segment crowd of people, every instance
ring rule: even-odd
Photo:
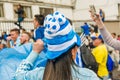
[[[108,69],[106,64],[107,64],[108,55],[110,55],[115,64],[118,68],[119,71],[120,69],[119,62],[120,40],[120,34],[116,40],[116,34],[114,33],[110,34],[105,27],[104,22],[103,24],[104,19],[101,19],[102,13],[100,11],[100,15],[91,13],[91,16],[92,20],[97,24],[93,25],[90,25],[87,23],[80,27],[83,29],[83,35],[84,33],[86,39],[84,43],[92,50],[92,53],[95,58],[95,59],[98,64],[98,69],[96,73],[90,69],[84,68],[84,64],[81,66],[75,61],[78,56],[81,57],[80,55],[77,54],[79,49],[83,43],[81,38],[72,28],[72,26],[71,21],[62,14],[57,11],[52,14],[50,14],[45,17],[43,15],[39,15],[39,14],[34,16],[34,21],[33,21],[35,29],[30,32],[28,32],[20,26],[20,21],[18,21],[19,23],[20,29],[16,28],[10,30],[10,34],[6,34],[6,32],[3,32],[1,38],[0,46],[0,50],[4,50],[7,48],[15,48],[23,45],[29,43],[33,43],[32,50],[27,57],[27,58],[22,61],[16,70],[13,77],[11,78],[14,80],[107,80],[111,79],[112,80],[112,76],[110,71]],[[45,54],[44,58],[46,58],[46,62],[44,66],[35,67],[34,65],[41,52]],[[82,59],[81,62],[78,62],[82,64]],[[14,12],[18,13],[17,11]],[[19,7],[21,7],[20,4]]]
[[[31,42],[36,42],[38,40],[43,38],[44,36],[44,26],[43,28],[44,16],[42,15],[35,15],[34,22],[33,21],[35,30],[30,30],[32,31],[28,32],[23,28],[21,29],[15,28],[10,30],[10,34],[6,34],[6,32],[3,32],[1,38],[0,39],[1,45],[6,45],[1,48],[1,49],[6,48],[6,47],[11,48],[23,45],[24,44]]]
[[[115,49],[104,42],[104,38],[102,38],[102,36],[99,32],[98,28],[100,28],[95,24],[96,25],[86,23],[82,26],[81,27],[82,31],[86,36],[86,40],[84,42],[88,48],[89,47],[91,49],[94,56],[97,62],[101,65],[103,65],[99,67],[101,69],[98,69],[99,73],[97,74],[100,76],[106,76],[103,74],[109,74],[109,77],[113,80],[112,72],[113,70],[117,68],[117,71],[120,71],[120,63],[119,65],[120,59],[120,55],[119,55],[120,53],[118,49]],[[105,66],[108,59],[107,58],[108,56],[106,55],[110,55],[110,56],[114,63],[112,71],[111,71],[107,70],[107,65],[105,69]],[[111,33],[112,38],[119,41],[119,34],[117,37],[116,33]],[[104,67],[102,66],[104,65]],[[107,80],[106,78],[105,80]]]

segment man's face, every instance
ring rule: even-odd
[[[93,41],[93,45],[97,47],[98,46],[102,43],[101,39],[96,39]]]
[[[27,34],[23,33],[22,35],[21,33],[20,42],[22,44],[23,44],[29,41],[29,38]]]
[[[13,31],[11,32],[10,33],[11,39],[14,41],[16,41],[19,35],[18,36],[17,32]]]
[[[116,38],[116,35],[112,34],[111,34],[113,38]]]
[[[34,25],[35,30],[39,25],[38,21],[37,21],[35,17],[33,21]]]

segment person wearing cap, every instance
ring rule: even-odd
[[[48,15],[47,15],[44,22],[45,30],[44,35],[45,33],[45,38],[44,42],[41,40],[40,40],[35,43],[34,43],[32,52],[30,54],[27,58],[27,59],[23,61],[17,69],[15,76],[13,80],[99,80],[99,79],[96,74],[92,71],[88,69],[84,68],[81,68],[76,65],[74,61],[76,57],[77,50],[81,43],[80,42],[80,37],[73,31],[72,27],[69,22],[64,16],[64,15],[57,11],[52,14]],[[47,45],[46,57],[48,58],[47,63],[48,64],[44,67],[40,67],[33,69],[35,60],[36,60],[40,52],[43,50],[45,42]]]
[[[116,50],[119,50],[120,52],[120,41],[113,38],[113,37],[106,27],[101,18],[99,14],[97,14],[93,15],[90,10],[91,15],[91,19],[95,22],[98,27],[101,34],[105,43],[110,46]],[[118,69],[119,71],[119,68]]]
[[[100,78],[102,80],[108,80],[108,75],[109,75],[106,64],[107,64],[107,60],[108,54],[106,46],[105,46],[101,35],[97,35],[99,36],[93,36],[91,37],[93,41],[93,44],[95,47],[92,51],[93,56],[95,57],[96,61],[98,64],[98,69],[97,74]]]
[[[115,49],[120,51],[120,41],[115,39],[111,35],[110,32],[107,29],[104,24],[99,14],[94,15],[91,13],[91,18],[96,24],[97,25],[100,31],[101,34],[105,43],[108,44],[110,46],[116,49]],[[91,11],[90,11],[91,12]]]

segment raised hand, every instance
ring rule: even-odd
[[[44,42],[41,40],[36,40],[38,41],[34,43],[33,47],[33,51],[37,52],[35,53],[40,53],[44,48]]]
[[[10,41],[12,39],[11,36],[8,36],[7,39],[7,41]]]
[[[93,14],[90,10],[92,20],[96,23],[96,26],[97,24],[99,28],[103,28],[104,26],[104,24],[99,14]]]

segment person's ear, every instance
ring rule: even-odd
[[[72,58],[75,59],[76,57],[76,55],[78,47],[76,46],[71,50],[72,56]]]

